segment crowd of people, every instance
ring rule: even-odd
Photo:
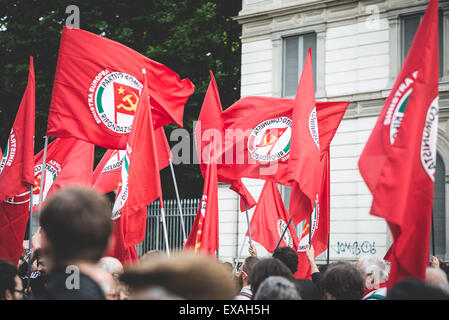
[[[175,300],[182,299],[203,300],[346,300],[449,299],[449,283],[445,264],[433,256],[426,273],[425,282],[414,279],[403,280],[387,290],[389,267],[387,262],[375,256],[362,256],[355,264],[341,261],[319,267],[316,263],[314,249],[310,245],[306,252],[312,274],[310,279],[297,279],[294,275],[298,269],[298,256],[296,251],[289,247],[276,248],[271,257],[258,258],[256,247],[251,243],[248,255],[241,264],[234,266],[228,262],[222,262],[207,256],[186,251],[173,254],[169,257],[164,253],[156,250],[147,252],[136,264],[124,266],[117,258],[103,256],[111,242],[112,225],[110,204],[106,197],[91,190],[76,187],[63,190],[53,196],[46,204],[40,215],[40,230],[32,237],[33,251],[22,257],[17,266],[0,258],[0,300],[36,299],[41,300],[75,299],[80,300]]]

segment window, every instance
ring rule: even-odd
[[[401,25],[402,35],[401,62],[403,63],[410,48],[414,38],[416,32],[423,17],[423,14],[417,14],[413,15],[405,16],[401,18]],[[439,76],[442,77],[444,68],[443,63],[444,48],[443,25],[443,15],[440,10],[439,19]]]
[[[445,198],[445,168],[444,163],[440,155],[437,152],[437,157],[435,177],[434,188],[433,214],[432,221],[433,222],[432,231],[430,242],[430,254],[432,255],[434,250],[436,256],[439,258],[445,258],[446,248],[446,222],[445,215],[446,217]]]
[[[312,63],[314,76],[315,88],[316,90],[316,33],[308,33],[301,35],[288,37],[284,38],[283,45],[284,50],[283,69],[283,78],[282,93],[283,97],[295,97],[297,89],[304,62],[309,48],[312,48]]]

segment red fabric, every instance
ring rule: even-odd
[[[311,213],[315,204],[320,184],[319,174],[320,168],[320,152],[319,129],[317,118],[312,64],[311,49],[309,49],[305,62],[295,98],[292,120],[291,146],[288,167],[289,180],[292,184],[289,208],[294,224],[298,224]]]
[[[33,61],[33,57],[30,57],[30,62],[28,78],[28,83],[17,113],[3,156],[0,162],[0,202],[28,190],[30,185],[34,183],[34,145],[35,123],[35,79]]]
[[[266,181],[264,185],[256,207],[250,222],[251,232],[252,239],[262,245],[268,252],[273,253],[280,238],[290,218],[284,204],[278,188],[275,183]],[[280,247],[289,246],[296,250],[299,244],[299,240],[293,223],[290,223],[287,231],[279,246]]]
[[[438,1],[431,0],[418,30],[406,59],[359,160],[360,172],[373,196],[371,214],[383,218],[388,222],[394,241],[387,258],[392,262],[389,280],[389,287],[402,279],[412,277],[423,281],[425,277],[425,270],[429,263],[429,241],[433,201],[438,113]],[[406,96],[411,89],[411,95]]]
[[[122,182],[121,189],[117,197],[115,207],[123,200],[123,195],[127,199],[119,206],[121,223],[123,224],[124,242],[125,247],[127,248],[143,241],[144,240],[147,214],[147,205],[151,203],[158,198],[162,200],[162,194],[160,177],[156,150],[155,133],[153,127],[153,123],[149,106],[149,91],[146,85],[146,77],[145,84],[137,108],[128,142],[126,154],[122,168]],[[123,181],[123,177],[127,175],[126,181]]]
[[[328,148],[321,159],[320,168],[320,187],[318,197],[318,203],[317,208],[314,209],[312,217],[312,233],[311,242],[314,248],[315,256],[316,257],[326,250],[328,245],[328,237],[330,230],[330,153]],[[302,231],[300,242],[297,250],[298,252],[298,270],[295,274],[295,278],[311,278],[311,269],[305,253],[306,248],[309,243],[310,221],[307,220]]]
[[[210,72],[211,80],[206,93],[198,120],[198,124],[195,128],[195,138],[198,157],[200,161],[200,167],[204,178],[207,165],[204,161],[205,160],[202,153],[204,145],[202,140],[204,133],[202,129],[202,123],[206,124],[212,121],[219,120],[222,112],[222,107],[216,82],[211,70]],[[240,179],[232,179],[223,177],[218,174],[218,181],[231,184],[230,189],[232,190],[240,195],[240,209],[242,212],[255,206],[256,202],[249,191]],[[213,130],[221,130],[223,124],[219,123]],[[206,140],[209,141],[206,135]],[[246,203],[246,209],[245,206],[245,201]]]
[[[125,266],[129,266],[133,265],[139,261],[139,260],[135,246],[126,247],[124,243],[122,220],[121,217],[113,222],[113,231],[112,238],[113,236],[112,244],[105,255],[106,256],[111,256],[117,258]]]
[[[194,86],[189,79],[180,80],[179,75],[165,66],[144,56],[133,50],[119,43],[83,30],[67,27],[63,28],[47,128],[47,135],[59,137],[75,137],[109,149],[125,149],[138,99],[136,92],[141,91],[143,83],[142,67],[146,69],[149,93],[152,98],[151,104],[155,129],[166,124],[173,122],[182,127],[182,122],[185,103],[194,90]],[[123,84],[122,90],[117,84]]]
[[[43,193],[43,202],[50,195],[58,190],[71,186],[77,185],[79,186],[90,187],[92,183],[92,175],[94,159],[94,145],[74,138],[58,138],[47,146],[47,151],[45,163]],[[33,211],[38,210],[43,158],[43,149],[35,157],[35,162],[33,196]]]
[[[9,201],[0,203],[0,258],[6,259],[15,265],[17,265],[22,251],[23,242],[27,226],[27,222],[29,217],[30,208],[29,199],[29,191],[9,199],[7,200]]]
[[[209,160],[205,175],[205,181],[202,198],[197,214],[188,238],[185,245],[185,248],[189,248],[194,250],[194,252],[200,252],[208,254],[215,257],[216,251],[219,247],[218,201],[217,170],[217,166],[214,160],[213,147],[210,154]]]
[[[217,153],[217,167],[220,181],[225,178],[230,180],[243,177],[261,179],[285,185],[290,185],[288,177],[288,153],[270,165],[265,161],[257,161],[249,155],[248,142],[251,138],[251,131],[265,121],[284,117],[291,120],[294,100],[266,97],[244,97],[223,112],[219,118],[206,122],[201,122],[203,137],[201,149],[204,155],[209,148],[209,138],[214,136],[215,146]],[[316,102],[318,125],[323,127],[320,131],[320,141],[324,141],[321,146],[323,151],[327,149],[329,144],[339,125],[349,102]],[[227,130],[239,131],[243,133],[236,139],[231,135],[227,137],[225,135]],[[288,138],[291,134],[291,130],[286,130],[282,136]],[[259,134],[266,137],[262,129]],[[283,140],[283,146],[288,147],[287,143]],[[227,162],[226,157],[235,160]],[[281,129],[289,125],[282,125]]]
[[[118,189],[121,179],[121,168],[126,150],[107,150],[93,173],[92,182],[94,188],[101,193],[107,193]],[[164,129],[161,127],[155,130],[155,136],[158,164],[160,170],[161,170],[169,165],[169,159],[173,159],[165,134]]]

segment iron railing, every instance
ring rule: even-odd
[[[165,251],[165,245],[159,201],[159,199],[148,206],[145,238],[143,242],[136,245],[136,250],[139,257],[151,250],[156,250]],[[164,204],[170,251],[177,251],[183,249],[183,233],[181,223],[181,218],[176,200],[164,200]],[[188,237],[194,221],[201,199],[181,199],[181,205],[184,223],[186,231],[186,236]]]

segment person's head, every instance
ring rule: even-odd
[[[432,287],[440,289],[440,290],[446,294],[449,294],[449,283],[445,272],[441,269],[428,267],[426,270],[425,283],[426,284]]]
[[[142,263],[148,260],[150,260],[161,256],[165,256],[166,255],[165,252],[158,250],[150,250],[140,257],[139,262]]]
[[[109,273],[116,279],[117,279],[119,275],[123,273],[124,269],[122,263],[117,259],[113,257],[107,256],[108,257],[103,257],[99,260],[98,264],[99,268]]]
[[[112,229],[111,213],[110,206],[106,198],[93,190],[79,187],[70,187],[55,194],[49,199],[42,211],[40,217],[40,223],[42,230],[42,248],[44,252],[52,261],[56,265],[63,265],[67,263],[73,263],[81,261],[91,263],[97,263],[108,246]]]
[[[0,300],[19,300],[23,298],[23,288],[21,279],[19,278],[17,269],[15,265],[4,259],[0,259]]]
[[[271,276],[280,276],[285,278],[290,281],[295,282],[294,276],[288,267],[284,263],[277,259],[273,258],[264,258],[259,261],[253,268],[251,273],[249,277],[249,281],[251,284],[251,289],[253,293],[257,292],[258,288],[265,279]]]
[[[301,298],[294,283],[286,278],[279,276],[270,276],[261,283],[258,290],[255,294],[254,300],[301,300]]]
[[[275,249],[272,255],[272,257],[278,259],[284,263],[290,270],[294,275],[297,271],[298,265],[298,255],[296,251],[290,247],[286,246],[287,247],[282,247]]]
[[[33,252],[32,259],[32,263],[31,270],[32,272],[37,271],[44,273],[47,271],[47,262],[42,250],[43,249],[38,248]]]
[[[156,297],[154,290],[161,292],[160,288],[169,293],[171,298],[176,297],[183,299],[204,300],[229,300],[234,298],[236,289],[233,281],[226,266],[211,257],[199,254],[187,253],[183,252],[169,256],[161,256],[141,263],[125,271],[120,277],[120,281],[129,286],[130,292],[130,299],[147,299]]]
[[[360,258],[357,263],[356,266],[358,270],[362,276],[364,283],[366,289],[370,289],[378,287],[382,283],[386,282],[388,280],[389,270],[387,263],[382,259],[372,255],[367,255]]]
[[[322,275],[321,283],[324,293],[325,299],[330,300],[360,300],[363,294],[365,288],[362,276],[355,266],[345,262],[338,262],[329,266],[325,273]]]
[[[386,299],[389,300],[448,300],[449,296],[443,292],[439,289],[425,284],[417,280],[413,279],[409,279],[398,282],[394,285],[388,292]]]
[[[251,284],[250,280],[250,276],[254,267],[259,261],[259,259],[255,257],[251,256],[247,257],[239,268],[236,272],[235,276],[238,278],[241,286],[247,286]]]

